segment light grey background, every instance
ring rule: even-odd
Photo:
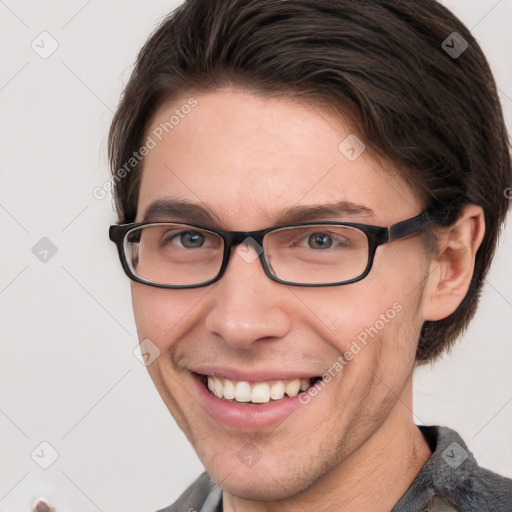
[[[101,200],[93,198],[93,189],[107,182],[106,141],[109,123],[139,48],[156,25],[178,2],[90,0],[39,2],[24,0],[0,0],[0,225],[3,233],[0,255],[0,512],[29,511],[37,496],[46,495],[58,511],[150,512],[170,504],[203,468],[158,396],[144,367],[132,353],[138,344],[131,308],[128,280],[122,273],[113,244],[108,241],[107,226],[115,220],[110,195]],[[415,417],[418,424],[442,424],[458,430],[482,465],[512,478],[512,267],[512,229],[509,223],[486,287],[477,317],[457,348],[433,369],[420,369],[416,374]],[[512,36],[510,30],[512,0],[448,0],[444,2],[469,26],[488,56],[497,79],[509,129],[512,123]],[[45,236],[58,248],[55,255],[49,252],[45,264],[31,250]],[[47,470],[39,466],[50,462],[54,449],[59,456]],[[59,48],[45,60],[41,56],[57,43]]]

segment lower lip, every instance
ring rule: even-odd
[[[299,401],[298,396],[294,397],[289,397],[259,405],[250,405],[221,399],[210,393],[199,376],[191,373],[192,379],[197,390],[199,401],[208,413],[213,418],[225,425],[239,429],[247,429],[251,430],[269,427],[274,427],[283,421],[291,414],[299,408],[304,407]]]

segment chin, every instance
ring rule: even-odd
[[[273,502],[288,499],[302,492],[313,484],[311,467],[307,473],[298,470],[292,474],[291,468],[285,467],[277,461],[264,464],[260,461],[251,467],[243,466],[238,459],[229,463],[213,459],[209,461],[202,461],[206,469],[213,481],[225,492],[239,499],[266,502]],[[290,459],[291,464],[297,461]]]
[[[278,501],[287,499],[305,490],[294,481],[292,489],[289,482],[282,484],[279,477],[272,477],[268,474],[266,478],[259,478],[254,474],[242,476],[236,475],[231,475],[217,485],[221,486],[223,491],[239,499],[244,500],[264,502],[278,502]]]

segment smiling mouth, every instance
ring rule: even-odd
[[[299,378],[283,380],[276,380],[255,382],[241,381],[235,381],[230,379],[196,374],[209,392],[218,398],[237,403],[258,405],[281,400],[285,398],[292,398],[309,389],[321,379],[321,377],[305,378]]]

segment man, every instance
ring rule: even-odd
[[[509,204],[506,193],[512,182],[509,145],[494,82],[487,63],[475,40],[459,20],[436,1],[384,0],[357,3],[351,0],[188,0],[163,22],[141,51],[111,128],[109,145],[119,223],[109,231],[131,283],[138,337],[159,355],[147,368],[164,402],[196,450],[207,471],[167,511],[369,511],[472,510],[512,511],[512,481],[478,466],[464,441],[451,428],[415,425],[412,415],[412,379],[414,367],[438,359],[454,342],[472,318]]]

